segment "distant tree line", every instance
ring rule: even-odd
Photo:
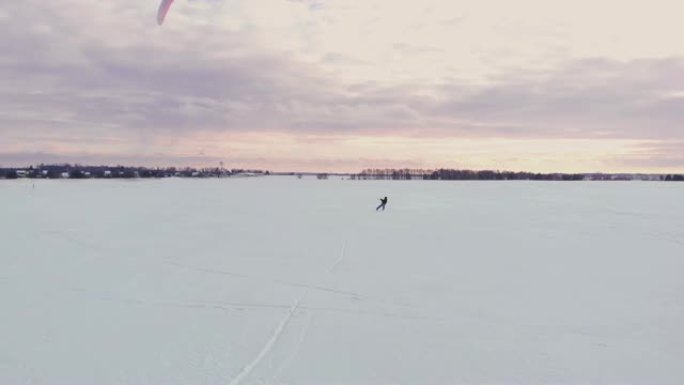
[[[226,169],[222,167],[212,168],[154,168],[122,166],[89,166],[65,164],[42,164],[23,168],[0,168],[0,179],[34,178],[49,179],[83,179],[94,178],[113,179],[182,177],[193,178],[209,178],[248,175],[270,175],[269,171],[241,169]],[[577,181],[588,180],[611,181],[643,180],[654,181],[684,181],[684,174],[610,174],[599,173],[581,174],[515,172],[509,171],[440,169],[432,170],[403,168],[405,169],[366,169],[359,173],[349,175],[350,179],[363,180],[528,180],[551,181]],[[329,175],[337,174],[320,173],[316,175],[318,179],[327,179]],[[301,177],[302,173],[283,173],[279,175],[296,175]]]
[[[573,181],[594,180],[611,181],[634,180],[665,181],[684,181],[684,175],[626,174],[586,174],[576,173],[572,174],[564,173],[540,173],[485,170],[468,170],[446,169],[429,170],[421,169],[407,169],[366,169],[359,173],[350,175],[350,179],[365,180],[528,180],[551,181]]]
[[[42,164],[23,168],[0,168],[0,178],[7,179],[27,178],[40,179],[79,179],[98,178],[109,179],[152,178],[185,177],[207,178],[212,177],[223,177],[248,174],[253,175],[268,175],[269,171],[237,169],[211,168],[202,168],[198,169],[189,167],[181,168],[170,167],[166,168],[154,168],[122,166],[89,166],[65,164],[49,165]]]
[[[501,180],[564,180],[571,181],[584,180],[584,174],[571,174],[557,173],[549,174],[525,172],[521,172],[482,170],[477,171],[471,170],[441,169],[434,170],[408,169],[367,169],[359,173],[351,176],[352,179],[370,179],[393,180]]]

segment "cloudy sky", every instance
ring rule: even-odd
[[[365,167],[458,168],[576,172],[609,171],[661,172],[684,171],[684,2],[677,0],[581,0],[567,1],[545,0],[176,0],[163,26],[156,26],[157,0],[0,0],[0,165],[24,165],[45,162],[163,166],[174,165],[249,167],[274,170],[357,171]]]

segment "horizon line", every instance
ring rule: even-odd
[[[64,163],[43,163],[20,166],[7,166],[0,164],[0,170],[6,170],[10,169],[19,170],[26,170],[44,167],[98,168],[117,168],[142,169],[153,170],[157,169],[162,170],[174,169],[179,170],[214,170],[231,171],[235,170],[247,172],[267,172],[271,174],[290,174],[315,175],[319,174],[336,175],[347,175],[362,174],[367,171],[389,171],[399,172],[408,170],[423,173],[433,172],[442,170],[455,171],[482,172],[511,173],[525,173],[545,175],[639,175],[661,176],[684,174],[684,170],[680,172],[629,172],[593,171],[575,172],[557,171],[547,172],[524,170],[501,169],[485,168],[464,168],[442,167],[427,168],[397,167],[366,167],[358,171],[333,171],[275,170],[264,168],[243,167],[205,166],[192,166],[188,165],[180,166],[153,166],[131,165],[118,164],[114,165],[108,164],[90,164],[70,163],[66,162]]]

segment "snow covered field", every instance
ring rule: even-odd
[[[105,181],[34,181],[0,181],[0,384],[426,384],[684,384],[684,184],[632,182],[423,182],[326,180],[268,177],[236,179]],[[386,212],[374,212],[380,196],[390,197]]]

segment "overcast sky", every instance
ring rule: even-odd
[[[156,25],[157,0],[0,0],[0,165],[24,165],[48,162],[161,166],[174,165],[249,167],[274,170],[355,171],[368,167],[439,167],[574,172],[609,171],[684,172],[684,2],[677,0],[573,0],[470,0],[175,0],[163,26]]]

